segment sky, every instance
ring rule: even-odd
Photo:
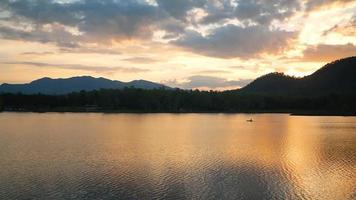
[[[352,0],[0,0],[0,83],[24,83],[44,77],[61,78],[86,75],[124,81],[142,79],[165,84],[169,86],[191,89],[225,90],[242,87],[261,75],[273,72],[283,72],[289,75],[300,77],[310,74],[327,63],[345,57],[356,56],[356,1]]]

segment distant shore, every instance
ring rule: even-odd
[[[41,108],[35,109],[10,108],[6,108],[1,111],[0,112],[4,112],[33,113],[92,113],[115,114],[122,114],[126,113],[139,114],[158,114],[162,113],[173,114],[195,114],[193,113],[200,114],[208,113],[215,114],[288,114],[292,116],[356,116],[356,113],[339,112],[331,111],[318,111],[296,110],[264,110],[242,111],[228,111],[230,112],[224,111],[153,111],[131,110],[104,109],[96,108],[74,107],[72,108],[63,108],[45,109]]]

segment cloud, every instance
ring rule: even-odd
[[[1,0],[0,7],[11,15],[5,19],[7,24],[12,24],[11,26],[3,27],[11,30],[1,30],[3,38],[12,39],[19,39],[43,42],[37,33],[43,33],[44,26],[52,26],[55,24],[58,26],[64,26],[72,30],[68,30],[64,31],[70,35],[66,36],[73,42],[78,43],[106,43],[110,44],[114,41],[119,41],[125,39],[150,39],[155,30],[164,30],[169,34],[175,34],[183,32],[186,25],[186,15],[189,10],[197,6],[202,6],[206,0],[157,0],[157,5],[141,0],[91,0],[69,1],[61,2],[53,0],[44,1],[42,0]],[[17,26],[21,26],[30,27],[31,31],[25,30],[13,29]],[[75,36],[75,38],[68,37],[71,35]],[[52,35],[51,31],[46,33]],[[57,43],[58,46],[63,43]]]
[[[171,16],[177,19],[185,20],[188,12],[194,8],[200,8],[209,2],[206,0],[183,0],[185,1],[179,0],[156,0],[158,7],[166,12]]]
[[[21,55],[25,55],[36,56],[48,55],[52,55],[56,53],[53,52],[46,51],[44,52],[25,52],[21,53]]]
[[[201,70],[203,71],[198,71],[197,74],[228,74],[232,72],[225,70]]]
[[[251,20],[260,24],[270,24],[274,20],[283,20],[293,15],[296,11],[300,9],[300,2],[297,0],[262,0],[258,1],[241,1],[240,0],[235,12],[238,19],[245,20]]]
[[[1,0],[0,7],[9,13],[8,21],[16,25],[24,25],[23,22],[26,22],[26,27],[30,26],[32,30],[28,34],[32,35],[39,32],[43,33],[43,26],[52,26],[55,24],[72,28],[72,31],[66,30],[65,32],[77,36],[70,41],[89,42],[108,42],[124,39],[148,39],[152,37],[153,31],[160,29],[166,31],[168,35],[183,33],[185,28],[197,22],[189,20],[191,11],[198,8],[202,10],[207,16],[197,23],[209,24],[218,22],[223,19],[235,19],[263,24],[268,24],[273,20],[282,20],[291,15],[298,9],[300,4],[298,0],[266,0],[246,1],[240,0],[236,2],[228,0],[156,0],[154,4],[143,0],[91,0],[69,1],[61,2],[53,0],[44,1],[40,0]],[[1,30],[8,33],[7,36],[17,33]],[[30,37],[35,40],[41,41],[39,37]]]
[[[74,1],[67,3],[58,3],[52,0],[45,1],[41,0],[33,0],[13,1],[5,0],[1,3],[12,13],[12,16],[16,18],[29,20],[35,25],[34,28],[44,25],[57,23],[63,25],[78,28],[78,31],[82,34],[80,38],[83,40],[97,40],[104,39],[107,41],[114,40],[118,38],[132,38],[136,37],[141,38],[149,37],[152,33],[151,26],[158,18],[158,12],[157,8],[151,5],[143,3],[139,1],[109,0],[90,0]]]
[[[130,58],[122,59],[124,61],[135,63],[153,63],[158,62],[158,60],[146,57],[134,57]]]
[[[346,4],[354,2],[354,0],[307,0],[305,3],[306,10],[309,11],[315,10],[318,9],[322,9],[320,8],[331,6],[336,4],[339,5],[345,6]]]
[[[346,36],[355,36],[356,34],[356,13],[347,23],[341,24],[337,24],[332,27],[329,29],[323,32],[324,37],[325,36],[331,33],[337,33]]]
[[[282,30],[270,30],[269,28],[262,26],[253,26],[244,28],[239,26],[231,25],[228,25],[215,29],[210,35],[204,36],[197,32],[191,31],[182,38],[173,42],[178,45],[198,54],[215,57],[224,58],[232,58],[236,57],[249,58],[263,53],[274,54],[283,51],[291,40],[295,38],[296,34],[295,32],[290,32]]]
[[[239,65],[235,65],[233,66],[229,66],[229,68],[234,69],[245,69],[248,67]]]
[[[0,38],[15,40],[57,44],[61,51],[71,53],[87,53],[120,54],[116,50],[103,48],[89,48],[95,45],[108,47],[113,44],[123,40],[152,41],[156,36],[163,40],[168,39],[170,45],[175,45],[192,52],[206,56],[222,58],[248,58],[257,57],[262,54],[274,54],[279,53],[288,48],[291,41],[296,38],[298,31],[288,31],[277,28],[279,24],[294,15],[305,7],[308,12],[315,9],[336,4],[346,4],[354,1],[350,0],[253,0],[141,0],[72,0],[68,1],[50,0],[0,0],[0,13],[6,13],[0,20]],[[346,35],[354,35],[355,22],[351,20],[350,24],[343,26],[337,25],[324,33],[336,32]],[[127,62],[148,63],[152,61],[145,59],[135,58]],[[155,34],[157,30],[164,34]]]
[[[186,82],[179,83],[177,80],[164,81],[164,83],[173,87],[177,87],[186,89],[203,88],[217,89],[222,88],[231,88],[231,87],[235,88],[239,88],[244,86],[251,82],[253,80],[248,79],[236,80],[228,80],[223,78],[211,76],[207,76],[198,75],[194,76],[188,77]]]
[[[262,68],[261,65],[259,65],[255,64],[255,65],[244,66],[238,65],[233,66],[229,66],[230,69],[237,70],[244,70],[248,71],[257,72]],[[268,64],[269,67],[272,64]]]
[[[322,44],[314,46],[309,46],[304,50],[302,59],[301,57],[300,59],[301,61],[312,62],[328,62],[342,58],[348,57],[356,55],[356,46],[350,43],[349,44],[341,45],[332,45]]]
[[[52,43],[69,52],[97,53],[94,49],[90,51],[87,47],[96,44],[109,46],[114,42],[119,42],[123,40],[152,40],[155,31],[163,31],[162,39],[169,39],[171,44],[180,46],[190,51],[207,56],[226,58],[240,57],[245,58],[256,56],[262,53],[277,53],[287,47],[289,40],[295,37],[297,33],[270,27],[273,21],[282,21],[291,16],[299,10],[301,2],[297,0],[256,0],[252,1],[238,0],[234,1],[228,0],[158,0],[154,1],[138,0],[82,0],[78,1],[36,0],[1,0],[0,5],[8,14],[6,23],[0,19],[0,37],[6,39],[39,42],[44,43]],[[210,34],[206,35],[199,32],[186,30],[193,27],[208,27]],[[242,26],[219,24],[223,20],[227,21],[238,20]],[[100,50],[100,52],[114,54],[114,51],[107,52]]]
[[[49,63],[29,62],[4,62],[1,64],[16,65],[25,65],[39,67],[50,67],[59,69],[74,70],[80,70],[92,72],[101,73],[105,73],[109,74],[117,72],[126,73],[138,73],[147,72],[151,70],[146,69],[131,67],[117,67],[119,66],[114,67],[96,66],[92,66],[76,64],[53,64]]]
[[[122,53],[116,50],[103,48],[103,49],[95,47],[91,48],[84,47],[72,48],[65,48],[63,47],[59,49],[60,54],[61,53],[69,53],[74,54],[78,53],[82,54],[103,54],[114,55],[118,55]],[[48,51],[43,52],[39,52],[31,51],[29,52],[24,52],[20,54],[23,55],[30,55],[34,56],[49,55],[53,55],[58,53],[54,52]]]
[[[114,49],[106,48],[92,47],[81,46],[72,48],[68,47],[63,47],[59,49],[60,51],[61,52],[65,53],[69,53],[76,54],[74,53],[82,54],[80,53],[89,54],[103,54],[114,55],[118,55],[123,54],[119,51]]]
[[[216,23],[226,19],[237,19],[244,23],[254,23],[266,25],[270,24],[274,20],[278,20],[282,21],[287,18],[291,16],[298,11],[301,7],[300,0],[258,0],[250,1],[240,0],[238,1],[212,1],[217,3],[207,5],[207,16],[202,19],[202,23]]]
[[[6,11],[11,16],[4,20],[0,20],[0,38],[11,40],[15,40],[55,44],[62,49],[72,53],[97,53],[97,51],[87,49],[93,45],[110,46],[115,42],[119,42],[123,40],[147,40],[151,39],[154,30],[159,30],[160,22],[170,20],[157,7],[146,3],[140,0],[133,0],[129,1],[123,0],[94,0],[66,1],[66,3],[50,0],[46,1],[40,0],[4,0],[0,2],[0,9]],[[116,53],[100,50],[99,53],[110,54]]]
[[[80,5],[83,7],[79,10],[83,13],[83,20],[79,24],[79,30],[87,35],[87,37],[92,37],[96,39],[106,38],[114,40],[122,38],[147,38],[151,37],[153,26],[156,20],[159,20],[158,16],[158,11],[155,7],[135,1],[118,1],[108,0],[106,1],[84,1],[87,3]]]
[[[43,27],[28,31],[24,30],[6,27],[0,25],[0,37],[6,39],[14,40],[31,41],[45,43],[55,43],[59,46],[70,48],[78,47],[78,43],[75,41],[79,40],[78,36],[73,35],[67,31],[65,29],[63,26],[55,24],[54,24],[52,25],[51,26],[51,30],[47,30]]]

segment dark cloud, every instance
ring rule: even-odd
[[[80,10],[82,14],[83,18],[79,24],[79,30],[87,34],[87,36],[92,37],[96,39],[105,37],[106,38],[114,39],[121,38],[147,38],[151,37],[153,25],[159,18],[159,11],[156,7],[138,2],[139,1],[126,1],[128,0],[116,1],[111,0],[101,1],[87,0],[83,5],[82,3]]]
[[[1,64],[16,65],[26,65],[38,67],[50,67],[59,69],[78,70],[88,71],[92,72],[101,73],[107,73],[109,74],[117,72],[126,73],[136,73],[147,72],[150,70],[146,69],[131,67],[114,67],[96,66],[92,66],[76,64],[53,64],[49,63],[29,62],[4,62]]]
[[[75,13],[71,12],[69,8],[68,4],[60,4],[55,2],[51,0],[46,1],[42,0],[2,0],[0,3],[0,7],[11,13],[9,19],[16,21],[30,20],[31,23],[38,24],[49,24],[57,22],[61,24],[71,25],[76,26],[80,21],[79,16],[75,16]]]
[[[288,46],[288,42],[296,36],[297,33],[280,30],[271,30],[268,28],[261,26],[253,26],[245,28],[233,25],[228,25],[215,29],[210,35],[204,36],[197,32],[190,32],[180,39],[173,42],[177,45],[181,46],[196,53],[209,56],[225,58],[242,57],[247,58],[263,53],[275,53],[279,52]]]
[[[12,33],[8,30],[1,30],[2,36],[8,39],[21,39],[26,40],[29,38],[20,38],[21,34],[32,35],[42,30],[45,25],[59,24],[63,26],[71,27],[77,29],[78,33],[76,38],[72,38],[72,41],[80,42],[84,43],[91,42],[111,43],[112,41],[126,39],[150,39],[154,30],[164,29],[169,34],[174,34],[183,33],[187,25],[186,18],[187,12],[195,7],[204,5],[205,0],[189,0],[185,1],[177,0],[157,0],[158,7],[141,0],[90,0],[70,1],[66,3],[59,3],[53,0],[4,0],[0,2],[0,7],[9,12],[11,17],[6,17],[13,23],[27,22],[27,27],[31,26],[32,31],[23,31],[16,29],[12,29]],[[37,37],[34,36],[30,39],[41,42]],[[70,34],[72,32],[66,31]]]
[[[178,87],[186,89],[201,88],[207,88],[216,89],[230,87],[234,87],[239,88],[244,86],[251,82],[253,80],[248,79],[240,80],[229,80],[222,78],[212,76],[208,76],[196,75],[197,76],[192,76],[187,78],[188,82],[179,83],[175,80],[166,81],[163,83],[174,87]]]
[[[54,43],[58,46],[66,48],[76,48],[84,46],[91,43],[98,44],[110,44],[114,41],[125,39],[146,39],[151,37],[156,22],[159,21],[159,12],[156,7],[137,1],[109,0],[90,0],[74,1],[70,3],[57,3],[52,0],[45,1],[41,0],[30,0],[16,1],[4,0],[0,2],[0,6],[10,13],[11,19],[4,23],[0,23],[0,36],[6,39],[30,41],[45,43]]]
[[[227,19],[237,19],[245,23],[251,23],[251,22],[259,24],[270,24],[274,20],[283,20],[291,16],[300,9],[301,5],[299,0],[239,0],[237,1],[221,0],[214,4],[209,4],[207,8],[208,15],[201,21],[204,23],[216,23],[222,20]]]
[[[234,17],[234,11],[236,8],[232,3],[232,1],[223,0],[221,1],[210,1],[213,3],[207,4],[205,6],[205,10],[207,14],[208,15],[203,18],[202,17],[201,23],[206,24],[217,23],[225,19],[235,18]]]
[[[356,55],[356,46],[352,44],[348,43],[350,44],[340,45],[332,45],[322,44],[314,46],[309,46],[305,49],[303,53],[303,57],[300,59],[301,61],[314,62],[328,62],[342,58],[348,57]]]
[[[28,31],[6,27],[1,27],[0,25],[0,37],[7,39],[15,40],[32,41],[44,43],[55,43],[60,46],[63,47],[71,48],[78,47],[79,44],[76,42],[79,38],[77,36],[73,35],[67,31],[66,31],[64,27],[59,25],[52,25],[50,31],[46,30],[43,28],[39,28],[32,30]]]
[[[167,18],[169,19],[162,20],[159,24],[159,26],[161,29],[166,31],[166,33],[163,38],[164,39],[173,39],[178,37],[182,34],[184,34],[186,26],[187,26],[186,22],[181,21],[173,18]]]
[[[177,19],[186,20],[187,13],[194,8],[204,7],[203,6],[209,1],[205,0],[156,0],[158,7],[166,12],[171,16]]]
[[[149,37],[151,33],[150,26],[154,21],[158,19],[158,11],[156,7],[133,0],[132,1],[116,0],[88,0],[76,1],[69,3],[57,3],[52,0],[45,1],[41,0],[32,0],[14,1],[4,0],[2,4],[5,7],[12,13],[14,18],[24,18],[39,26],[45,24],[50,24],[57,23],[68,26],[77,27],[84,35],[86,39],[98,39],[103,38],[108,39],[141,37]]]
[[[296,0],[257,0],[253,1],[241,1],[240,0],[235,12],[238,19],[247,20],[251,20],[260,24],[268,24],[272,22],[270,21],[277,20],[283,20],[293,15],[296,11],[300,9],[300,1]]]

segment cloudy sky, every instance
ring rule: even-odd
[[[88,75],[126,81],[137,79],[143,79],[185,88],[215,89],[220,90],[240,87],[259,76],[271,72],[284,72],[290,75],[299,76],[308,75],[328,62],[339,58],[356,55],[356,1],[352,0],[0,0],[0,83],[22,83],[43,77],[62,78],[74,76]]]

